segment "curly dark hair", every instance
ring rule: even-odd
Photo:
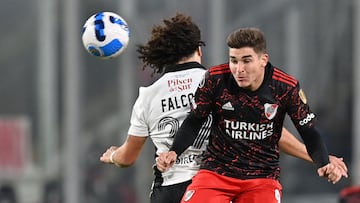
[[[163,19],[163,25],[154,25],[152,29],[152,34],[148,42],[144,45],[137,45],[137,51],[139,54],[138,58],[142,60],[143,64],[143,69],[149,67],[154,70],[153,74],[156,73],[161,73],[165,71],[167,67],[175,64],[182,59],[186,58],[192,55],[200,45],[201,46],[206,44],[201,40],[201,32],[198,26],[193,22],[191,17],[180,13],[178,13],[170,19]]]

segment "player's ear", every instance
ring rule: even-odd
[[[197,54],[201,57],[202,57],[202,50],[201,46],[198,46],[197,50]]]
[[[194,56],[197,58],[195,60],[199,63],[201,64],[202,56],[202,50],[200,45],[195,52],[197,53],[194,53]]]
[[[269,55],[265,53],[263,54],[261,54],[260,58],[262,68],[263,67],[265,67],[268,62],[269,58]]]

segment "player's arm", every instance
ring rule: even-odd
[[[328,151],[326,146],[322,138],[322,136],[320,130],[316,127],[314,126],[312,127],[300,129],[299,132],[304,142],[307,151],[313,161],[317,166],[319,168],[324,166],[328,164],[329,162]]]
[[[319,176],[322,176],[328,179],[329,182],[336,183],[340,180],[342,176],[348,177],[346,164],[344,162],[342,158],[338,158],[334,156],[329,156],[327,149],[323,140],[322,141],[322,136],[321,132],[318,127],[313,126],[313,127],[302,128],[299,132],[304,141],[306,148],[306,150],[315,164],[318,168],[318,172]],[[297,148],[300,149],[302,148]]]
[[[288,105],[287,112],[294,124],[301,137],[304,142],[307,151],[316,166],[319,168],[329,164],[328,150],[322,138],[322,133],[316,125],[315,127],[315,115],[311,112],[305,95],[303,91],[300,87],[299,81],[293,89],[288,92],[289,97],[285,97],[285,101]],[[302,115],[299,117],[300,113]]]
[[[133,165],[137,159],[144,144],[147,138],[147,137],[138,136],[132,135],[128,135],[127,139],[126,140],[120,147],[112,146],[106,150],[100,158],[100,162],[101,161],[105,163],[114,164],[121,167],[127,167]]]
[[[279,147],[281,151],[287,154],[309,162],[313,162],[306,149],[306,146],[285,128],[283,128],[281,137],[279,141]]]
[[[329,158],[326,146],[322,139],[322,135],[320,130],[317,127],[313,126],[312,127],[304,128],[298,131],[303,139],[306,146],[306,148],[310,156],[318,168],[317,172],[318,172],[319,176],[322,176],[328,179],[328,181],[333,183],[334,184],[338,182],[344,174],[342,173],[341,169],[334,164],[329,161]],[[346,174],[345,177],[347,176]]]
[[[291,156],[313,163],[313,161],[310,156],[309,156],[305,145],[290,132],[285,128],[283,128],[282,135],[279,142],[279,146],[281,151]],[[341,169],[343,176],[347,177],[348,168],[343,160],[343,158],[334,156],[335,155],[329,155],[330,164],[331,162]]]
[[[206,118],[201,118],[197,117],[194,113],[190,113],[186,118],[179,129],[174,138],[173,144],[172,145],[169,151],[174,151],[177,155],[178,156],[183,152],[190,146],[192,145],[196,138],[201,128],[203,123],[205,122]]]
[[[190,113],[186,118],[179,129],[175,136],[173,143],[169,151],[170,152],[160,153],[157,159],[157,168],[162,172],[166,171],[167,170],[173,165],[176,160],[177,156],[180,156],[181,153],[185,151],[188,147],[192,145],[192,144],[196,138],[202,126],[203,122],[205,122],[206,118],[200,118],[196,117],[194,113]]]

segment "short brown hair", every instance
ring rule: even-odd
[[[249,28],[242,28],[235,31],[228,35],[227,39],[226,41],[229,48],[238,48],[249,47],[253,48],[256,53],[266,53],[266,41],[264,33],[260,30],[260,29],[251,27]]]

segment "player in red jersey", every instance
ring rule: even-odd
[[[168,153],[161,154],[159,158],[165,164],[162,170],[166,170],[186,148],[192,144],[202,123],[210,113],[213,117],[212,130],[209,143],[199,170],[188,187],[183,197],[182,202],[198,203],[202,202],[211,203],[225,202],[242,203],[277,203],[281,201],[282,186],[279,182],[280,169],[279,164],[279,141],[283,126],[285,115],[288,114],[305,143],[308,153],[318,169],[319,175],[324,176],[334,183],[340,180],[342,174],[335,164],[329,162],[327,149],[322,139],[322,132],[316,123],[315,114],[311,111],[304,93],[297,79],[270,64],[266,48],[266,42],[264,34],[257,28],[246,28],[237,30],[228,36],[227,41],[229,48],[229,63],[210,68],[196,93],[193,109],[181,126]]]

